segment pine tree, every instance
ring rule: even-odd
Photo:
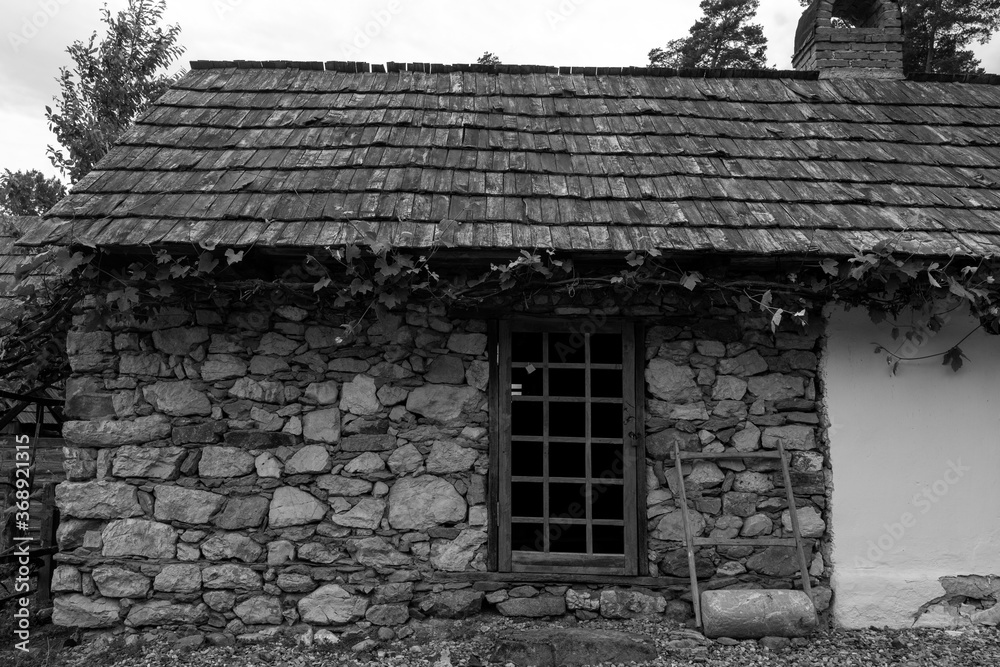
[[[703,15],[691,28],[687,37],[670,41],[665,48],[654,48],[649,53],[650,67],[699,68],[734,68],[757,69],[766,67],[767,40],[760,25],[752,23],[759,6],[759,0],[703,0],[700,4]]]
[[[52,164],[75,183],[93,168],[140,113],[165,92],[170,80],[163,71],[184,52],[176,43],[180,30],[179,26],[160,27],[166,0],[129,0],[127,8],[113,16],[106,6],[100,11],[108,32],[98,44],[97,33],[92,34],[88,42],[76,41],[67,50],[74,63],[74,69],[60,68],[61,99],[56,97],[56,110],[46,106],[46,119],[66,153],[49,145],[47,153]]]

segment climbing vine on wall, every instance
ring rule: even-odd
[[[4,369],[22,370],[28,385],[65,373],[65,335],[71,309],[86,296],[92,301],[87,326],[99,326],[98,318],[120,317],[151,318],[166,305],[198,299],[216,299],[220,305],[271,294],[295,293],[296,297],[317,299],[344,313],[344,340],[351,338],[363,322],[414,300],[434,300],[453,307],[474,307],[484,304],[527,302],[537,293],[553,292],[571,295],[588,291],[606,291],[624,299],[641,292],[667,292],[693,296],[703,292],[731,302],[743,312],[760,311],[770,319],[772,329],[801,325],[824,304],[832,301],[866,309],[874,322],[886,325],[893,344],[872,344],[875,352],[883,355],[891,373],[904,361],[939,356],[957,372],[966,358],[960,346],[972,331],[941,355],[912,355],[958,312],[972,313],[989,333],[1000,333],[1000,290],[997,286],[998,264],[991,258],[972,260],[955,256],[933,260],[901,252],[896,243],[884,242],[846,258],[808,258],[783,261],[783,267],[759,276],[736,275],[724,265],[699,271],[660,251],[632,252],[598,264],[580,265],[564,254],[550,250],[526,250],[483,267],[467,260],[463,266],[446,256],[447,242],[419,252],[391,247],[370,236],[363,236],[358,242],[335,248],[318,249],[276,276],[260,269],[273,266],[274,260],[247,262],[249,250],[220,249],[212,245],[193,246],[188,252],[157,251],[145,259],[124,264],[101,252],[60,249],[35,257],[19,271],[14,287],[23,297],[19,315],[0,331],[0,363]],[[42,284],[25,279],[42,265],[53,267],[59,276]],[[443,221],[442,232],[457,222]],[[908,312],[911,322],[899,321]]]

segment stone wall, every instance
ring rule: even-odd
[[[668,576],[688,577],[683,520],[678,504],[678,481],[673,459],[675,445],[683,451],[746,453],[777,450],[780,441],[788,455],[800,529],[810,550],[806,553],[811,575],[825,582],[829,461],[822,431],[817,372],[821,324],[815,321],[807,331],[771,332],[767,317],[717,308],[674,319],[673,325],[652,327],[646,335],[647,437],[647,505],[650,568]],[[792,537],[791,520],[780,463],[776,460],[724,459],[686,463],[682,467],[693,535],[715,538]],[[698,575],[710,589],[731,586],[777,588],[796,584],[799,567],[795,548],[782,546],[762,548],[734,546],[701,549],[695,556]],[[815,601],[822,612],[830,603],[829,588],[820,586]]]
[[[327,625],[347,634],[379,631],[380,637],[407,636],[409,618],[463,617],[487,608],[518,617],[574,613],[583,618],[690,613],[683,586],[670,579],[646,581],[646,588],[450,581],[436,574],[486,571],[488,442],[486,322],[448,318],[442,307],[414,305],[345,338],[344,316],[306,301],[278,306],[265,299],[226,308],[165,309],[147,324],[117,319],[102,330],[72,332],[68,344],[74,376],[66,388],[74,420],[64,427],[68,481],[58,487],[60,557],[54,583],[56,624],[89,627],[177,627],[206,632],[217,642]],[[811,539],[825,536],[826,462],[819,430],[815,380],[817,333],[770,335],[766,320],[730,308],[650,296],[634,300],[628,308],[584,294],[569,305],[538,296],[526,310],[586,319],[624,314],[646,320],[648,548],[651,575],[687,576],[669,452],[677,441],[685,451],[774,448],[779,439],[793,452],[802,527]],[[727,536],[786,535],[788,519],[779,472],[773,464],[699,463],[685,472],[696,533]],[[701,552],[698,563],[708,586],[790,586],[796,565],[788,549],[732,548]],[[820,539],[811,554],[814,576],[825,576]]]

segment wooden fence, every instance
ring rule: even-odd
[[[37,606],[43,608],[50,605],[50,590],[53,567],[52,555],[57,551],[56,532],[58,525],[58,511],[55,505],[55,485],[64,479],[62,438],[29,438],[32,470],[28,530],[17,530],[13,508],[15,500],[16,436],[0,436],[0,546],[0,604],[13,597],[19,597],[21,593],[15,593],[11,573],[16,571],[20,557],[15,551],[16,546],[15,537],[30,537],[29,548],[32,577],[36,580],[31,587]]]

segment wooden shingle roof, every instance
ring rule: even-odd
[[[477,248],[549,247],[582,251],[659,249],[767,255],[813,253],[840,255],[892,238],[917,254],[991,254],[1000,243],[1000,85],[947,81],[817,80],[815,73],[727,72],[727,78],[677,76],[673,71],[505,67],[500,70],[390,66],[388,72],[335,64],[240,63],[200,63],[154,105],[95,169],[22,240],[32,244],[81,242],[114,248],[203,242],[222,246],[307,248],[342,244],[370,232],[396,246],[427,247],[446,229],[454,246]]]
[[[9,216],[0,214],[0,323],[4,322],[16,306],[18,298],[14,293],[15,287],[14,283],[15,273],[30,256],[39,253],[36,249],[21,247],[16,244],[19,237],[28,230],[38,226],[41,221],[38,217],[18,216]],[[36,284],[51,274],[47,267],[43,266],[38,268],[28,280]]]

